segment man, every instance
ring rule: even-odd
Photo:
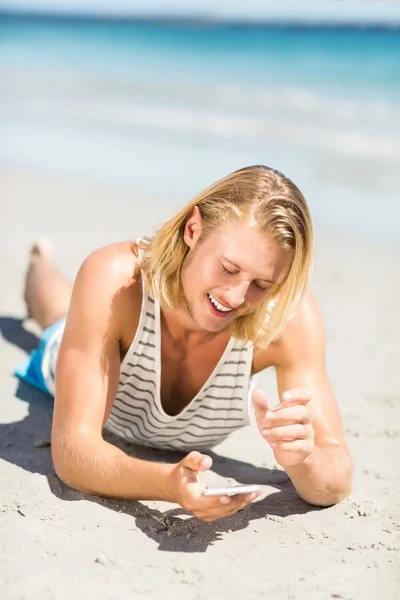
[[[351,457],[343,438],[338,408],[325,369],[323,323],[315,300],[307,288],[312,255],[313,233],[308,207],[299,189],[281,173],[261,165],[238,170],[207,188],[162,227],[152,240],[110,245],[95,252],[86,259],[78,273],[72,292],[42,243],[32,249],[25,290],[28,313],[46,330],[39,349],[21,376],[55,394],[52,440],[53,461],[58,476],[71,487],[93,494],[130,499],[156,499],[176,502],[205,522],[235,513],[257,497],[256,493],[235,496],[205,497],[199,474],[211,468],[211,458],[197,451],[214,446],[232,431],[248,423],[247,401],[251,376],[274,365],[281,403],[272,410],[260,389],[251,394],[259,430],[280,465],[286,470],[300,496],[309,503],[324,506],[334,504],[349,495],[352,473]],[[178,465],[148,462],[129,456],[101,438],[104,426],[123,438],[150,446],[179,449],[189,453]]]

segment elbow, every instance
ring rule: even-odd
[[[350,467],[345,474],[335,480],[330,482],[326,485],[319,487],[309,494],[309,497],[302,497],[306,502],[312,505],[320,507],[330,507],[346,500],[350,495],[352,491],[352,470]]]
[[[315,490],[312,492],[305,493],[298,490],[299,495],[307,504],[318,507],[323,508],[327,508],[335,505],[347,499],[351,492],[351,486],[337,489],[325,489]]]
[[[351,495],[352,489],[352,471],[349,471],[347,477],[336,487],[331,490],[331,506],[339,503],[347,499]]]
[[[332,490],[332,498],[333,500],[332,505],[337,504],[347,499],[351,495],[352,489],[353,472],[350,466],[346,477],[344,479],[336,488]]]
[[[333,506],[345,500],[349,497],[351,492],[351,487],[337,490],[327,490],[320,494],[316,494],[315,497],[303,498],[307,503],[318,507],[325,508]]]
[[[307,486],[295,486],[301,498],[309,504],[320,507],[329,507],[337,504],[347,499],[350,495],[352,491],[353,473],[353,463],[350,455],[347,449],[345,449],[345,459],[340,461],[340,466],[334,468],[330,473],[329,471],[322,473]]]
[[[332,486],[332,493],[334,500],[333,504],[336,504],[345,500],[349,497],[352,491],[354,469],[353,460],[349,450],[346,445],[345,451],[346,453],[346,460],[343,461],[341,475],[336,478],[337,484]]]
[[[52,443],[52,460],[54,469],[57,476],[64,484],[76,490],[80,490],[79,482],[75,472],[68,464],[67,456],[61,451],[59,447],[54,447]]]
[[[52,442],[51,446],[53,467],[57,476],[64,484],[73,489],[84,492],[88,491],[84,488],[83,479],[85,479],[81,476],[77,467],[77,460],[73,460],[74,452],[74,447],[73,442],[67,440],[65,436],[55,435],[53,431],[52,436]]]

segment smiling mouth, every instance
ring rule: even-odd
[[[235,309],[226,307],[217,301],[212,295],[208,293],[207,296],[211,305],[220,316],[226,316],[234,311]]]

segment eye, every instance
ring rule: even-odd
[[[253,282],[256,287],[260,290],[265,292],[266,291],[270,288],[262,286],[258,284],[258,283],[254,281],[255,282]]]
[[[221,263],[221,265],[223,272],[229,275],[235,275],[236,273],[229,270]]]

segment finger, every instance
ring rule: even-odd
[[[308,439],[306,440],[297,440],[289,442],[288,441],[276,442],[272,442],[274,450],[282,451],[295,454],[298,453],[307,453],[311,451],[313,447],[313,441]]]
[[[225,514],[229,514],[238,510],[237,506],[239,502],[246,504],[251,502],[262,494],[262,490],[260,490],[246,494],[211,496],[204,496],[201,491],[193,496],[190,503],[186,508],[200,518],[204,518],[200,515],[205,515],[209,514],[214,515],[219,515],[218,519]]]
[[[201,508],[211,514],[218,514],[222,515],[237,511],[239,505],[245,505],[251,502],[262,493],[259,489],[257,492],[253,492],[246,494],[238,494],[233,496],[225,495],[210,497],[203,497],[206,501],[205,506]]]
[[[264,393],[261,390],[257,389],[252,392],[252,401],[255,412],[257,418],[261,418],[269,408],[267,399]]]
[[[225,510],[220,506],[226,507],[233,504],[235,500],[235,496],[226,495],[212,496],[206,496],[202,495],[198,499],[197,504],[202,510],[213,511],[217,510],[218,511]]]
[[[265,429],[260,432],[266,440],[270,442],[292,441],[297,440],[312,439],[314,436],[314,432],[313,428],[309,425],[296,424],[292,425],[278,427],[270,429]]]
[[[269,411],[266,413],[265,418],[260,420],[259,424],[264,428],[264,423],[268,429],[269,428],[298,423],[303,424],[311,421],[311,414],[308,407],[300,404],[294,405],[281,405],[280,410]]]
[[[206,471],[211,468],[212,464],[212,459],[208,456],[201,453],[197,451],[191,451],[181,462],[181,466],[188,468],[193,471],[197,472],[201,471],[202,472]]]
[[[250,504],[255,500],[262,494],[261,490],[256,491],[258,492],[254,492],[244,495],[239,495],[235,498],[237,498],[237,505],[235,506],[236,510],[240,510],[244,508]]]
[[[282,418],[276,418],[272,419],[266,418],[261,420],[257,422],[257,427],[261,433],[266,430],[276,429],[290,426],[301,425],[308,425],[312,424],[310,416],[306,413],[297,411],[293,414],[287,413],[282,415]]]
[[[196,515],[204,521],[211,522],[224,517],[230,516],[242,509],[255,500],[263,492],[259,491],[244,495],[230,496],[219,496],[219,505],[211,507],[207,510],[202,511]]]
[[[303,404],[307,404],[310,400],[312,396],[311,390],[307,388],[294,388],[284,392],[282,395],[282,403],[290,402],[294,402]]]

